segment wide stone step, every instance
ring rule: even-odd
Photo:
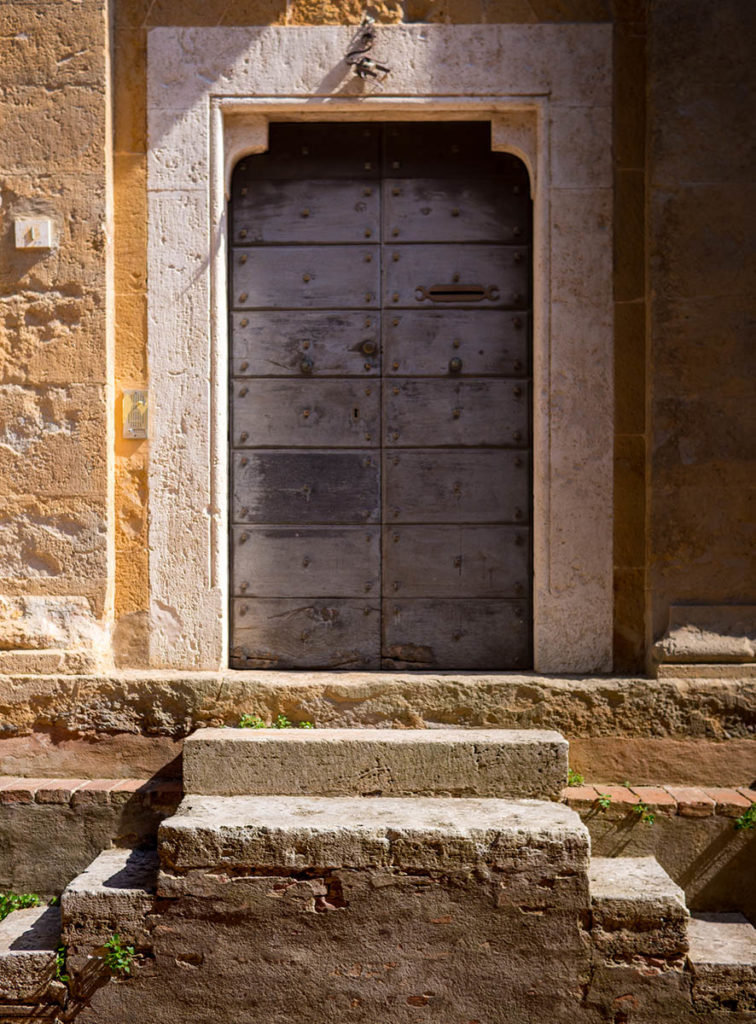
[[[440,730],[344,729],[238,729],[206,728],[191,734],[183,746],[184,792],[205,795],[292,795],[335,796],[346,795],[558,798],[566,782],[568,743],[558,732],[539,730],[446,729]]]
[[[0,924],[0,1004],[10,1001],[36,1003],[44,998],[55,978],[56,951],[60,941],[60,909],[56,907],[41,906],[12,912]],[[0,1012],[1,1017],[5,1010],[4,1005]]]
[[[119,848],[104,851],[79,875],[65,889],[61,898],[61,909],[63,937],[71,953],[90,953],[101,946],[116,932],[123,942],[143,947],[150,944],[146,930],[146,917],[154,909],[158,864],[156,851]]]
[[[689,924],[689,963],[694,976],[693,995],[698,1010],[719,1010],[756,1011],[756,930],[743,915],[735,913],[721,914],[697,914],[692,915]]]
[[[592,857],[589,871],[594,945],[605,956],[616,959],[629,959],[635,956],[647,956],[672,959],[682,956],[688,949],[687,925],[689,917],[685,901],[685,895],[653,857],[627,858]]]
[[[221,797],[192,795],[185,798],[174,816],[163,821],[158,832],[162,870],[180,874],[197,869],[280,871],[286,874],[304,870],[346,867],[360,869],[384,868],[419,871],[449,871],[488,868],[526,873],[538,879],[546,892],[557,875],[584,888],[587,903],[588,832],[577,815],[562,804],[530,800],[510,801],[494,799],[313,797]]]

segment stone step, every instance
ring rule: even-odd
[[[67,886],[61,897],[61,912],[63,937],[71,955],[90,954],[116,933],[123,942],[141,947],[149,946],[146,917],[154,909],[158,862],[157,853],[152,850],[136,850],[128,848],[104,850],[90,865]]]
[[[447,729],[398,730],[386,729],[241,729],[205,728],[197,731],[186,739],[183,752],[184,792],[220,796],[250,795],[519,797],[557,800],[566,782],[568,743],[558,732],[539,730]]]
[[[735,913],[721,914],[697,913],[692,915],[688,925],[689,943],[688,959],[693,975],[693,996],[697,1009],[713,1011],[719,1010],[756,1011],[756,930],[743,915]]]
[[[162,869],[158,892],[162,895],[166,873],[183,874],[192,871],[291,872],[341,868],[417,871],[506,871],[523,879],[523,885],[539,884],[540,899],[559,898],[569,890],[581,906],[587,907],[588,832],[576,814],[562,804],[530,800],[508,801],[498,799],[314,797],[271,796],[263,797],[226,797],[187,795],[174,816],[163,821],[159,830],[159,847]]]
[[[687,925],[689,916],[686,906],[685,895],[653,857],[592,857],[589,872],[594,942],[596,949],[611,959],[629,959],[637,955],[673,959],[681,957],[688,949]]]
[[[0,1003],[7,1001],[36,1003],[44,999],[55,982],[56,950],[61,941],[61,916],[59,907],[40,906],[11,912],[0,924]],[[6,1011],[4,1006],[0,1015]]]

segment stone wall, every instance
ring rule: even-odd
[[[110,486],[112,437],[110,391],[112,375],[108,316],[111,225],[109,219],[110,144],[106,0],[82,0],[74,4],[59,0],[38,4],[9,0],[0,10],[3,56],[0,65],[0,122],[3,142],[0,160],[0,522],[0,668],[48,672],[66,662],[66,649],[74,649],[74,668],[95,667],[108,644],[96,624],[110,617],[113,589]],[[52,220],[54,246],[50,249],[17,249],[14,227],[17,218],[33,216]]]
[[[148,442],[122,440],[119,413],[122,388],[146,384],[146,36],[153,25],[356,24],[363,6],[355,0],[176,0],[39,0],[8,0],[0,10],[4,55],[0,73],[0,114],[4,143],[0,166],[0,529],[0,671],[91,671],[108,659],[112,625],[116,665],[145,665],[148,622]],[[615,671],[638,671],[649,665],[654,643],[666,630],[670,605],[705,604],[721,610],[722,630],[727,631],[727,605],[754,603],[747,553],[755,551],[748,505],[754,458],[744,427],[747,393],[747,239],[754,231],[745,96],[754,10],[734,0],[384,0],[375,11],[384,22],[613,22],[615,48],[615,535]],[[50,253],[16,250],[13,241],[13,218],[31,213],[52,218],[59,241]],[[109,221],[111,138],[114,223]]]

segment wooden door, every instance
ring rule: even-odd
[[[514,157],[490,152],[488,123],[271,125],[269,153],[243,160],[234,173],[230,209],[232,667],[491,669],[526,668],[531,661],[531,413],[530,408],[531,208],[526,171]]]

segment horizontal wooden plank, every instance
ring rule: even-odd
[[[376,452],[364,449],[350,452],[321,451],[233,452],[232,457],[232,516],[234,522],[260,524],[359,524],[379,521],[380,511],[380,473],[379,458]]]
[[[384,175],[391,177],[423,177],[431,174],[435,176],[471,178],[486,176],[499,177],[503,187],[516,188],[524,201],[528,199],[528,175],[524,164],[511,154],[491,152],[490,122],[434,122],[427,121],[386,124],[384,138]]]
[[[393,307],[428,308],[443,306],[472,306],[476,308],[503,307],[523,310],[529,306],[529,249],[514,246],[442,244],[428,245],[415,244],[403,245],[390,244],[383,248],[383,303],[387,310]],[[435,302],[431,297],[434,293],[446,297]],[[466,297],[485,293],[485,298]]]
[[[435,177],[386,180],[382,185],[386,242],[477,242],[494,242],[519,245],[526,244],[530,241],[530,204],[495,178],[479,178],[452,179]]]
[[[231,255],[232,275],[231,305],[235,308],[373,308],[379,305],[380,261],[378,245],[283,246],[255,246],[245,249],[234,248]]]
[[[461,362],[460,376],[527,376],[529,371],[529,314],[525,312],[514,313],[480,308],[462,310],[453,308],[429,308],[415,311],[391,310],[383,318],[384,373],[389,376],[447,376],[451,359],[458,358]]]
[[[378,527],[342,527],[338,526],[294,527],[274,526],[244,527],[236,526],[232,531],[233,594],[241,596],[276,597],[284,595],[292,597],[365,597],[379,594],[380,572],[380,532]]]
[[[241,159],[233,172],[232,197],[236,197],[250,181],[263,179],[339,178],[376,178],[380,175],[382,126],[378,124],[352,123],[303,123],[274,123],[269,124],[269,148],[265,153]]]
[[[384,528],[383,557],[383,593],[390,597],[455,597],[459,598],[528,597],[530,589],[530,555],[529,532],[526,528],[507,526],[492,526],[456,525],[452,526],[412,525]]]
[[[357,180],[302,179],[288,181],[274,180],[254,182],[235,200],[232,243],[239,245],[258,243],[362,243],[369,238],[378,239],[380,227],[380,192],[377,185]]]
[[[232,601],[232,667],[247,668],[297,668],[372,669],[380,667],[380,612],[378,602],[365,600],[351,600],[268,598],[237,598]]]
[[[372,313],[299,311],[238,312],[233,314],[232,348],[232,375],[237,376],[371,376],[380,373],[380,316],[377,311]]]
[[[528,667],[530,663],[530,625],[529,607],[526,602],[471,600],[419,599],[385,600],[383,606],[383,667],[395,669],[436,669],[503,670]]]
[[[320,379],[316,380],[247,380],[233,383],[232,402],[233,446],[238,447],[362,447],[377,440],[380,426],[380,385],[376,382],[349,380]]]
[[[471,451],[433,449],[404,451],[384,454],[385,519],[386,523],[507,523],[524,524],[528,521],[530,500],[528,462],[526,454],[498,449]]]
[[[479,380],[420,380],[398,380],[384,386],[384,444],[389,447],[436,447],[521,446],[529,441],[529,390],[517,382],[485,379]]]

